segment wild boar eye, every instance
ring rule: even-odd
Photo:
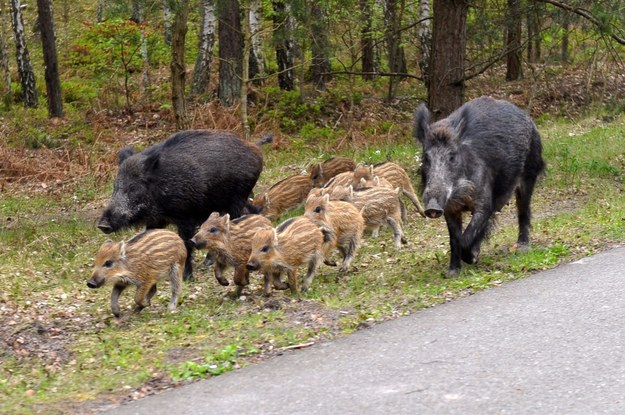
[[[453,163],[455,160],[455,154],[450,154],[449,157],[449,161]]]
[[[269,251],[270,247],[266,245],[267,246],[263,246],[260,250],[260,252],[265,253],[267,253]]]
[[[313,212],[318,214],[322,212],[323,208],[322,210],[322,207],[319,206],[315,208]]]
[[[213,234],[217,233],[218,229],[216,227],[212,227],[209,229],[209,233]]]
[[[112,267],[114,262],[111,260],[107,260],[103,265],[103,267],[107,268],[111,268]]]
[[[317,175],[313,175],[312,178],[312,180],[314,180],[318,179],[319,176]]]

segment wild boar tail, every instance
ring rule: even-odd
[[[265,144],[268,144],[273,142],[273,133],[269,133],[254,142],[259,147]]]

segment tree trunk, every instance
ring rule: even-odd
[[[507,62],[506,81],[512,81],[522,79],[521,54],[521,39],[522,19],[521,0],[508,0],[506,27],[506,33],[507,31],[505,50],[507,50]]]
[[[468,0],[435,0],[433,13],[434,17],[432,39],[432,56],[430,68],[431,79],[428,91],[428,104],[435,120],[442,119],[463,104],[465,87],[464,80],[464,64],[466,49],[466,24],[468,5]]]
[[[213,0],[202,0],[201,19],[201,24],[200,33],[198,41],[198,53],[195,64],[192,80],[191,91],[190,93],[192,97],[208,93],[211,71],[211,66],[215,40],[215,32],[216,20]]]
[[[35,76],[31,63],[26,41],[24,25],[21,10],[21,4],[20,0],[10,0],[11,8],[11,13],[13,29],[15,37],[16,56],[19,76],[22,89],[22,99],[26,107],[37,107],[38,101]]]
[[[173,17],[172,8],[172,4],[178,0],[162,0],[163,8],[164,37],[165,44],[171,46],[172,40],[172,27]]]
[[[0,0],[0,66],[3,76],[3,80],[0,84],[0,92],[4,106],[7,110],[10,109],[12,99],[11,88],[11,79],[7,41],[8,31],[8,27],[6,9],[4,0]]]
[[[218,96],[223,106],[232,106],[239,97],[241,91],[243,39],[241,30],[240,7],[238,0],[220,0],[218,4],[218,34],[220,67],[219,76],[219,87]]]
[[[329,44],[328,35],[329,30],[326,13],[319,2],[313,1],[311,5],[310,17],[311,21],[311,35],[312,39],[311,46],[312,57],[311,68],[311,74],[312,82],[318,90],[325,90],[325,84],[329,79],[329,75],[324,75],[331,71],[329,56]]]
[[[430,78],[431,42],[432,42],[431,25],[430,19],[431,15],[430,10],[430,0],[420,0],[418,16],[419,22],[417,29],[421,51],[421,55],[419,59],[419,65],[422,77],[426,88],[429,88]]]
[[[407,69],[403,46],[401,44],[401,25],[405,4],[404,0],[386,0],[385,5],[385,19],[386,29],[385,33],[388,51],[388,65],[390,73],[406,73]],[[389,76],[389,86],[387,99],[390,101],[395,97],[399,83],[405,78],[398,76]]]
[[[48,109],[48,114],[50,118],[63,117],[63,106],[61,94],[61,88],[58,67],[58,59],[55,38],[52,12],[49,0],[37,0],[38,16],[41,33],[41,37],[45,70],[45,79],[47,95]]]
[[[148,50],[147,37],[144,23],[145,21],[145,4],[144,0],[132,0],[132,13],[131,20],[138,24],[141,29],[141,38],[140,51],[141,53],[143,66],[142,81],[141,85],[142,93],[146,101],[150,100],[149,96],[151,83],[150,80],[150,70]]]
[[[178,0],[175,6],[175,12],[172,30],[171,57],[172,89],[172,101],[175,118],[176,130],[184,130],[189,128],[185,96],[185,79],[186,75],[185,60],[185,41],[187,29],[187,24],[189,8],[189,0]]]
[[[251,40],[251,52],[249,61],[250,67],[250,79],[253,79],[255,84],[262,85],[262,80],[254,80],[256,78],[261,78],[265,76],[265,68],[263,46],[263,36],[261,24],[262,12],[262,5],[260,0],[250,0],[249,21]]]
[[[561,55],[561,61],[563,65],[567,65],[569,62],[569,37],[570,15],[567,11],[563,13],[562,30]]]
[[[243,17],[242,30],[243,41],[242,62],[242,76],[240,96],[240,115],[243,132],[246,140],[250,138],[250,128],[248,118],[248,112],[247,87],[250,76],[250,54],[252,45],[252,35],[250,25],[250,8],[248,2],[250,0],[242,0]]]
[[[273,37],[276,51],[276,55],[278,67],[278,81],[280,89],[285,90],[294,90],[296,76],[295,72],[296,44],[293,38],[294,22],[288,6],[283,0],[276,0],[272,2],[274,13],[273,18],[274,28]]]
[[[362,64],[362,71],[363,73],[362,78],[366,80],[371,80],[375,78],[374,73],[377,72],[374,43],[372,21],[372,7],[371,0],[360,0],[359,2],[363,25],[361,31],[361,42]]]
[[[541,61],[541,27],[540,23],[541,19],[541,15],[540,4],[534,3],[533,7],[529,8],[527,16],[528,34],[529,41],[528,44],[528,61],[533,63]]]

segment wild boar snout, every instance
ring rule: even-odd
[[[97,276],[93,276],[87,283],[88,288],[95,289],[100,287],[105,283],[105,279],[103,278],[98,278]]]
[[[246,268],[250,271],[256,271],[260,269],[260,264],[256,261],[250,261],[246,264]]]
[[[425,215],[430,218],[434,218],[432,219],[438,218],[443,215],[443,210],[435,198],[431,198],[428,200],[426,200]]]

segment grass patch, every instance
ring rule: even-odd
[[[334,268],[323,267],[313,282],[311,291],[297,299],[286,292],[277,292],[270,298],[262,297],[262,279],[256,275],[243,298],[233,301],[196,254],[196,282],[185,284],[182,304],[174,315],[166,312],[170,292],[167,284],[160,286],[151,306],[138,315],[130,315],[132,292],[122,294],[123,319],[112,318],[109,305],[110,287],[94,290],[87,289],[94,253],[107,237],[95,230],[93,214],[77,207],[108,198],[109,187],[87,178],[79,189],[55,198],[34,195],[3,198],[0,204],[0,284],[5,287],[0,297],[0,339],[6,347],[0,351],[0,413],[16,414],[80,412],[81,405],[93,405],[93,401],[139,397],[161,386],[217,375],[274,355],[287,348],[346,334],[374,323],[404,315],[528,275],[625,242],[625,219],[624,176],[625,121],[621,118],[607,125],[591,119],[574,123],[545,123],[541,127],[548,173],[538,184],[533,203],[532,247],[526,252],[513,251],[517,230],[513,205],[506,207],[498,217],[498,225],[490,240],[484,243],[479,265],[465,267],[456,279],[441,278],[449,262],[447,230],[444,221],[424,220],[409,206],[409,220],[404,227],[409,244],[400,251],[395,250],[389,230],[383,230],[377,240],[367,236],[353,264],[356,269],[338,280]],[[308,164],[334,155],[329,148],[320,152],[303,145],[294,150],[265,149],[266,168],[258,186],[266,188],[282,177],[305,170]],[[340,153],[369,164],[389,160],[401,163],[418,185],[418,150],[406,140],[394,145],[358,146]],[[114,236],[116,240],[126,239],[134,232],[130,230]],[[300,214],[300,209],[279,219]]]

